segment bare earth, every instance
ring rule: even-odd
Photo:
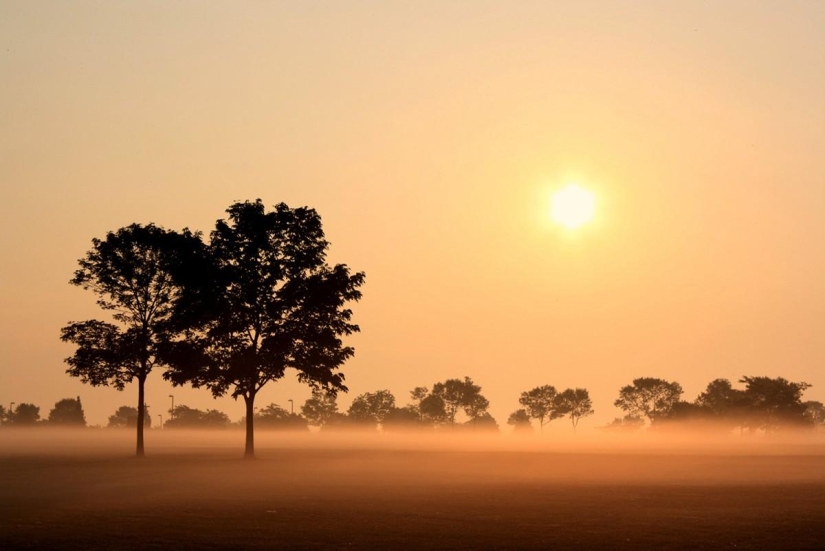
[[[9,452],[9,440],[0,442],[0,549],[344,549],[825,549],[825,454],[792,448],[782,453],[719,452],[691,453],[643,450],[635,452],[462,449],[338,446],[261,447],[256,461],[240,460],[238,449],[222,447],[152,449],[143,461],[129,457],[127,449],[73,453]]]

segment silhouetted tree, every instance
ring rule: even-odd
[[[269,382],[281,379],[289,367],[298,371],[298,380],[316,388],[323,388],[332,394],[346,390],[343,374],[336,371],[355,351],[342,343],[341,337],[360,330],[351,320],[352,312],[344,305],[361,297],[360,287],[364,281],[364,273],[351,274],[347,265],[328,266],[326,262],[327,243],[317,211],[307,208],[291,209],[283,203],[266,213],[262,201],[235,203],[227,209],[228,220],[218,220],[210,238],[209,250],[215,266],[215,276],[201,282],[214,291],[197,294],[216,298],[212,308],[200,310],[199,330],[187,332],[186,337],[169,348],[168,356],[171,366],[164,376],[176,384],[190,383],[196,387],[207,386],[216,397],[231,391],[233,398],[243,397],[246,407],[246,432],[245,457],[254,458],[254,403],[258,392]]]
[[[593,414],[594,412],[588,390],[581,388],[574,389],[567,389],[557,395],[555,399],[556,412],[570,417],[575,432],[580,419]]]
[[[8,424],[13,426],[20,427],[32,426],[36,425],[40,418],[40,407],[27,403],[21,403],[12,410],[7,413],[6,418]]]
[[[395,398],[389,390],[380,390],[372,393],[365,393],[360,395],[354,399],[347,413],[351,420],[357,423],[376,425],[382,424],[388,412],[395,408]]]
[[[108,427],[113,428],[120,428],[133,427],[137,424],[138,414],[138,410],[135,408],[123,405],[115,413],[108,418]],[[147,415],[144,418],[144,428],[151,428],[151,417]]]
[[[422,424],[420,413],[415,405],[409,405],[402,408],[392,407],[385,415],[382,424],[382,430],[387,431],[406,429],[420,428]]]
[[[102,309],[112,311],[115,324],[96,320],[73,322],[61,330],[61,340],[77,345],[75,353],[65,361],[69,364],[68,374],[94,386],[113,386],[120,391],[135,379],[138,383],[137,456],[144,456],[143,432],[145,381],[152,369],[160,363],[158,353],[161,343],[170,339],[176,331],[170,322],[181,292],[181,283],[187,270],[199,268],[193,260],[202,246],[199,236],[185,230],[180,234],[152,225],[132,225],[110,233],[103,240],[93,239],[93,246],[79,262],[80,267],[69,283],[93,291],[97,296],[97,303]]]
[[[207,429],[221,429],[228,428],[231,423],[229,416],[219,410],[211,409],[204,411],[194,408],[190,408],[185,405],[179,405],[174,408],[173,413],[170,417],[164,424],[165,428]]]
[[[80,398],[80,396],[75,399],[67,398],[59,401],[55,404],[54,408],[50,411],[48,419],[50,425],[63,426],[82,427],[86,427],[86,421]]]
[[[474,431],[499,432],[499,427],[495,419],[486,411],[472,418],[465,422],[465,426],[469,427]]]
[[[256,424],[259,429],[295,431],[308,431],[308,423],[307,419],[300,415],[289,412],[277,404],[272,403],[258,412],[256,416]]]
[[[454,425],[458,411],[463,410],[470,420],[474,420],[486,413],[489,403],[480,393],[481,387],[475,384],[470,377],[465,377],[464,380],[456,379],[449,379],[442,383],[436,383],[433,387],[431,395],[439,397],[443,401],[445,418],[450,425]],[[424,398],[422,402],[428,399]]]
[[[533,427],[531,423],[531,417],[525,409],[518,409],[510,414],[507,421],[507,424],[512,425],[515,433],[533,433]]]
[[[433,394],[429,394],[420,401],[419,408],[420,415],[422,422],[434,427],[444,424],[448,421],[448,416],[445,401],[441,396]]]
[[[335,394],[321,390],[315,390],[312,395],[301,407],[301,412],[310,425],[320,427],[324,426],[332,416],[338,413],[337,399]]]
[[[601,427],[601,429],[609,432],[632,432],[641,429],[644,425],[645,421],[640,417],[628,414],[623,417],[616,417],[612,422],[605,426]]]
[[[742,390],[733,388],[729,380],[725,379],[715,379],[708,384],[706,390],[697,397],[695,404],[705,409],[710,415],[712,419],[723,426],[734,427],[738,426],[743,427],[747,425],[751,410],[748,398]]]
[[[805,407],[804,415],[811,425],[817,428],[825,427],[825,406],[822,402],[816,401],[807,401],[803,403]]]
[[[557,392],[554,386],[548,385],[544,385],[522,393],[518,401],[524,408],[530,417],[539,421],[541,434],[543,430],[544,425],[557,418],[561,417],[565,414],[558,410],[558,404],[556,401]]]
[[[683,392],[681,386],[675,382],[669,382],[661,379],[645,377],[634,379],[632,385],[627,385],[620,390],[619,397],[613,404],[634,417],[645,418],[652,422],[661,416],[667,416],[674,404],[678,402]]]
[[[789,425],[804,425],[806,408],[801,399],[803,392],[812,385],[804,382],[792,382],[780,377],[776,378],[744,376],[740,381],[746,385],[744,393],[749,406],[754,414],[752,418],[755,428],[761,428],[767,433],[776,428]]]

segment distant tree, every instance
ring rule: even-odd
[[[7,412],[4,406],[0,405],[0,425],[5,424],[6,422],[6,418]]]
[[[470,420],[474,420],[486,413],[489,403],[481,394],[481,387],[475,384],[470,377],[465,377],[464,380],[456,379],[449,379],[442,383],[436,383],[433,387],[431,395],[439,397],[443,400],[445,417],[447,424],[454,425],[458,411],[463,410]]]
[[[115,413],[108,418],[108,428],[120,428],[133,427],[137,424],[138,410],[135,408],[123,405]],[[151,428],[151,417],[147,415],[144,418],[144,428]]]
[[[816,401],[807,401],[803,403],[805,407],[804,415],[811,425],[817,428],[825,427],[825,406],[822,402]]]
[[[557,392],[554,386],[548,385],[544,385],[522,393],[519,399],[519,403],[523,406],[527,413],[530,417],[539,421],[540,431],[543,435],[543,429],[544,425],[557,418],[561,417],[566,414],[560,411],[556,400]]]
[[[338,411],[337,399],[335,394],[321,390],[313,391],[312,396],[301,407],[301,412],[311,426],[323,427]]]
[[[508,416],[507,424],[512,425],[515,433],[533,433],[533,427],[531,423],[531,418],[525,409],[519,409],[511,413],[509,417]]]
[[[421,399],[418,409],[422,423],[435,427],[444,424],[448,422],[448,416],[445,401],[440,395],[430,394]]]
[[[59,401],[55,404],[54,408],[50,411],[48,419],[50,425],[80,427],[86,427],[86,422],[85,415],[83,410],[80,397],[75,399],[67,398]]]
[[[354,399],[347,413],[351,420],[357,423],[373,425],[378,425],[383,423],[386,416],[391,410],[395,408],[395,398],[389,390],[381,390],[374,392],[361,394]]]
[[[499,427],[496,421],[487,411],[471,418],[465,422],[465,425],[476,431],[495,432],[499,432]]]
[[[164,423],[164,428],[199,429],[219,429],[228,428],[231,422],[227,414],[214,409],[204,411],[184,405],[178,405],[172,410],[172,414],[168,420]]]
[[[331,416],[328,417],[320,428],[322,432],[339,431],[357,429],[362,429],[364,425],[361,423],[355,421],[346,414],[338,412],[334,412]]]
[[[333,395],[339,391],[347,392],[343,374],[336,371],[355,351],[342,343],[341,338],[360,329],[351,322],[352,312],[344,305],[361,298],[360,288],[364,281],[364,273],[351,274],[346,264],[329,265],[325,262],[328,247],[317,211],[307,208],[292,209],[281,202],[270,212],[258,201],[232,204],[227,210],[229,220],[218,220],[208,247],[215,269],[200,283],[211,291],[196,294],[216,298],[211,308],[200,310],[199,327],[168,348],[170,369],[163,375],[174,383],[208,387],[216,397],[229,392],[234,398],[243,397],[246,407],[246,430],[245,457],[254,458],[254,404],[257,394],[267,383],[281,379],[289,367],[298,371],[298,379],[316,389],[322,388]]]
[[[556,412],[570,417],[575,432],[580,419],[593,414],[594,412],[588,390],[581,388],[567,389],[560,393],[555,398],[555,402]]]
[[[609,432],[633,432],[642,428],[645,422],[642,418],[637,416],[628,414],[623,417],[616,417],[612,422],[605,426],[601,427],[601,429]]]
[[[12,411],[10,410],[7,414],[6,419],[8,424],[17,427],[24,427],[36,425],[40,418],[40,407],[27,403],[21,403]]]
[[[422,424],[420,413],[415,405],[409,405],[402,408],[395,407],[386,412],[382,424],[382,430],[387,431],[407,429],[420,428]]]
[[[646,419],[653,423],[658,417],[666,417],[675,403],[679,401],[683,392],[681,386],[675,382],[669,382],[661,379],[645,377],[634,379],[632,384],[624,387],[620,390],[619,397],[613,404],[626,412],[631,416]]]
[[[109,233],[104,240],[93,239],[91,248],[79,262],[80,267],[69,283],[92,291],[98,296],[97,303],[103,310],[112,311],[116,324],[95,320],[71,323],[61,330],[61,340],[77,345],[76,352],[65,361],[69,364],[68,374],[94,386],[113,386],[119,391],[135,379],[138,383],[138,411],[136,456],[144,456],[144,412],[145,381],[154,367],[162,363],[158,354],[160,345],[174,336],[176,332],[170,321],[182,292],[180,284],[187,269],[197,270],[199,266],[195,261],[202,246],[199,236],[186,230],[179,234],[153,225],[132,225]]]
[[[300,415],[289,412],[277,404],[273,403],[258,411],[256,418],[256,424],[259,429],[294,431],[308,431],[308,424],[307,419]]]
[[[761,428],[766,434],[777,428],[785,426],[804,425],[806,421],[805,413],[806,408],[801,400],[803,392],[812,385],[804,382],[791,382],[783,378],[755,377],[745,376],[739,381],[746,385],[744,395],[753,414],[753,423],[752,428]]]
[[[728,379],[715,379],[708,384],[706,390],[699,395],[695,401],[696,405],[702,407],[710,416],[713,420],[725,426],[732,427],[738,426],[743,427],[747,425],[751,410],[749,400],[744,391],[734,388]]]

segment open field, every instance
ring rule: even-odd
[[[242,461],[237,441],[230,447],[209,439],[155,440],[145,460],[130,458],[126,436],[105,447],[93,447],[91,438],[64,453],[59,446],[35,448],[34,439],[14,440],[5,435],[0,436],[0,549],[317,549],[321,548],[388,549],[821,549],[825,540],[825,450],[820,446],[738,446],[697,449],[642,446],[612,452],[605,448],[551,450],[546,447],[487,445],[402,445],[373,440],[364,445],[346,438],[261,441],[258,461]]]

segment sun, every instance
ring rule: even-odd
[[[552,197],[551,215],[554,221],[570,229],[575,229],[588,222],[593,218],[595,207],[595,201],[593,193],[575,184],[570,184],[565,187],[555,192]]]

